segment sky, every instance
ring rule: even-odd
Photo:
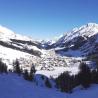
[[[0,0],[0,24],[9,28],[13,30],[14,32],[32,37],[34,39],[52,39],[59,36],[68,31],[76,27],[79,27],[85,24],[93,22],[94,23],[98,23],[98,0]]]

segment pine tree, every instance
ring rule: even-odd
[[[29,75],[28,70],[24,70],[23,76],[25,80],[29,80]]]
[[[7,66],[4,62],[4,73],[8,73],[7,68]]]
[[[77,74],[75,75],[74,76],[74,87],[81,85],[80,84],[79,75]]]
[[[32,65],[31,70],[32,73],[35,74],[36,70],[34,65]]]
[[[90,69],[85,63],[81,63],[79,68],[80,70],[79,75],[78,73],[79,79],[79,81],[81,85],[85,88],[88,88],[90,86],[91,82],[91,74]]]
[[[52,88],[52,86],[48,78],[46,78],[45,83],[46,87],[51,88]]]
[[[93,71],[92,69],[91,76],[92,83],[94,83],[98,84],[98,73],[97,69],[94,69]]]
[[[21,75],[22,72],[22,68],[21,70],[19,62],[16,58],[16,60],[13,64],[14,68],[14,72],[18,74],[19,75]]]
[[[33,73],[33,68],[30,69],[29,77],[29,81],[32,81],[33,79],[34,71]]]
[[[66,92],[71,93],[73,88],[73,82],[74,84],[73,79],[74,81],[73,76],[71,76],[70,77],[69,72],[65,72],[63,73],[59,76],[58,77],[57,79],[56,77],[56,84],[57,88],[59,88],[62,92]]]
[[[1,59],[0,60],[0,73],[3,73],[3,65],[4,65]]]
[[[24,70],[23,76],[25,80],[32,81],[33,81],[34,75],[36,71],[34,66],[32,66],[29,73],[28,70]]]
[[[35,66],[32,66],[30,70],[29,79],[29,81],[32,81],[34,77],[35,71],[36,73]]]
[[[0,73],[7,73],[7,67],[5,63],[4,64],[0,58]]]

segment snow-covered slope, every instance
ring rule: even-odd
[[[45,87],[40,87],[35,85],[34,83],[30,82],[29,82],[25,80],[21,77],[18,76],[14,74],[9,74],[7,75],[3,74],[1,75],[0,76],[0,98],[97,98],[98,96],[97,97],[98,89],[98,85],[93,85],[87,90],[81,90],[80,87],[74,89],[73,93],[71,94],[62,93],[58,91],[55,89],[49,89]]]
[[[60,93],[56,88],[48,89],[42,84],[42,80],[40,81],[39,77],[40,75],[40,79],[42,75],[49,78],[55,78],[63,72],[65,71],[69,71],[71,75],[72,74],[77,74],[79,70],[79,65],[82,60],[92,53],[94,54],[98,54],[98,25],[94,23],[90,23],[88,24],[83,26],[79,28],[76,28],[66,34],[60,38],[55,42],[49,41],[45,41],[39,42],[31,39],[31,38],[17,34],[3,26],[0,26],[0,57],[2,61],[6,63],[9,69],[13,69],[13,61],[17,59],[18,59],[20,64],[21,68],[25,69],[25,68],[29,70],[33,63],[34,66],[35,64],[36,72],[35,77],[35,81],[34,83],[23,80],[22,77],[19,77],[13,73],[9,73],[8,75],[0,74],[0,90],[1,96],[0,98],[18,98],[16,97],[23,98],[46,98],[47,95],[47,98],[97,98],[98,86],[98,85],[94,85],[90,88],[87,90],[82,90],[78,87],[74,89],[72,94]],[[91,62],[93,61],[84,61],[88,64],[93,66],[95,64]],[[38,86],[35,85],[37,84]]]
[[[28,37],[24,36],[23,36],[19,34],[14,33],[13,31],[3,26],[0,26],[0,57],[8,66],[8,68],[11,68],[11,64],[12,65],[14,60],[18,59],[20,60],[22,65],[24,65],[22,64],[30,66],[31,66],[33,62],[32,61],[33,58],[37,58],[42,57],[40,56],[44,53],[42,53],[42,49],[40,49],[41,46],[39,42],[32,39]],[[24,61],[27,62],[25,61],[29,61],[25,64],[24,63]]]
[[[3,26],[0,26],[0,41],[2,41],[8,43],[8,42],[13,44],[14,42],[14,45],[16,41],[16,43],[20,43],[22,46],[22,44],[27,45],[25,44],[29,45],[33,45],[38,47],[37,44],[38,46],[39,42],[32,39],[32,38],[18,34],[11,30]]]
[[[72,69],[66,67],[73,66],[72,70],[74,67],[78,66],[80,62],[83,58],[82,56],[88,54],[84,52],[87,51],[91,52],[93,51],[96,44],[94,44],[96,42],[97,44],[97,39],[98,39],[96,35],[98,30],[98,25],[94,23],[90,23],[88,24],[83,26],[78,29],[73,29],[73,30],[62,37],[56,42],[46,41],[40,41],[42,42],[35,41],[28,37],[17,34],[5,27],[1,26],[0,27],[0,59],[1,57],[6,64],[9,65],[9,69],[14,61],[12,60],[19,59],[20,63],[25,66],[30,66],[33,64],[35,64],[38,71],[38,73],[40,73],[44,71],[46,70],[46,72],[50,73],[50,75],[45,74],[48,76],[49,76],[53,74],[53,76],[57,76],[56,74],[58,74],[63,71],[60,71],[59,73],[58,69],[65,70],[67,69],[70,70]],[[93,44],[92,47],[91,46],[89,43],[91,43],[94,38],[96,40],[91,44]],[[60,56],[58,53],[57,55],[58,51],[60,51]],[[88,47],[87,46],[91,48],[85,48]],[[44,50],[47,48],[48,50]],[[55,71],[55,74],[54,73],[53,71]],[[48,49],[50,48],[52,48],[52,49]],[[77,72],[72,72],[75,73]],[[74,49],[75,48],[77,49]],[[96,49],[97,51],[97,48]],[[90,50],[87,50],[88,49]],[[71,56],[73,57],[70,57]]]
[[[98,36],[97,38],[98,34],[98,24],[92,23],[88,23],[87,25],[81,26],[83,27],[73,29],[71,32],[68,32],[63,36],[59,39],[58,40],[55,44],[51,45],[55,48],[56,52],[58,52],[64,55],[77,57],[86,56],[93,53],[96,53],[98,48],[97,46],[98,42],[97,43],[98,39]]]
[[[31,38],[17,34],[13,31],[1,25],[0,26],[0,40],[7,39],[5,41],[9,40],[10,39],[17,39],[21,40],[30,41],[30,40],[33,41]]]
[[[94,23],[89,23],[85,25],[80,27],[81,28],[75,28],[70,32],[68,32],[57,41],[56,44],[59,44],[67,42],[74,39],[75,38],[79,36],[81,36],[87,38],[85,37],[90,37],[96,34],[98,34],[98,24]]]
[[[0,27],[0,58],[2,58],[4,62],[6,62],[7,65],[12,65],[14,59],[19,59],[21,65],[30,66],[33,64],[31,63],[35,64],[38,71],[43,73],[44,75],[43,71],[49,71],[50,75],[54,74],[53,73],[54,70],[55,72],[54,77],[55,75],[61,73],[57,70],[59,69],[63,69],[66,70],[67,68],[68,70],[70,69],[66,67],[72,66],[74,67],[78,66],[80,62],[83,58],[84,55],[84,57],[90,53],[96,53],[98,48],[97,46],[98,40],[98,24],[93,23],[89,23],[89,24],[82,26],[83,27],[73,29],[71,32],[69,32],[60,38],[59,39],[58,41],[52,43],[51,41],[40,41],[42,42],[35,41],[28,37],[17,34],[5,27],[1,26]],[[96,49],[95,47],[96,45]],[[53,49],[50,49],[51,48]]]

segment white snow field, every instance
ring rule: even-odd
[[[25,80],[21,77],[20,77],[17,75],[13,73],[9,73],[11,74],[3,74],[1,75],[0,73],[0,98],[98,98],[98,85],[93,85],[87,90],[81,90],[79,87],[75,88],[72,94],[60,93],[62,92],[55,90],[57,89],[49,89],[45,87],[41,87],[37,86],[32,82],[29,82]]]

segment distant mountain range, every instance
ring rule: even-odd
[[[55,48],[57,48],[56,51],[59,52],[61,51],[62,53],[62,51],[65,52],[65,55],[68,54],[71,56],[85,56],[98,53],[98,49],[97,51],[98,47],[98,24],[92,23],[88,23],[87,25],[81,26],[83,27],[73,29],[71,32],[68,32],[57,41],[53,44],[51,45]],[[74,53],[75,51],[75,55]]]
[[[36,67],[41,70],[56,70],[56,66],[65,66],[76,65],[79,63],[78,60],[81,60],[85,58],[86,57],[90,57],[93,55],[97,55],[98,53],[98,24],[94,23],[89,23],[85,25],[80,27],[81,28],[75,28],[71,31],[70,32],[66,32],[64,35],[55,41],[36,41],[31,38],[17,34],[11,30],[8,29],[8,28],[1,26],[0,27],[0,58],[10,67],[8,68],[12,68],[11,65],[12,67],[13,60],[18,59],[20,60],[22,66],[31,66],[32,63],[38,66]],[[71,63],[75,60],[74,59],[76,60],[77,64],[75,63]],[[88,60],[91,61],[91,59]]]
[[[82,78],[79,78],[79,72],[81,72],[79,68],[80,64],[87,64],[86,69],[83,67],[85,71],[82,72],[83,76],[81,76],[85,79],[87,79],[83,77],[87,77],[88,75],[87,71],[89,71],[90,76],[93,77],[94,83],[98,83],[98,82],[95,82],[97,79],[98,73],[97,69],[94,69],[98,63],[98,24],[94,23],[89,23],[79,28],[76,28],[69,32],[67,32],[56,40],[56,41],[51,40],[45,41],[46,40],[39,41],[33,40],[33,39],[26,36],[23,36],[12,31],[5,27],[1,26],[0,27],[0,60],[1,64],[0,68],[1,72],[0,77],[0,87],[1,97],[7,98],[10,97],[10,98],[14,97],[16,98],[18,94],[19,96],[17,97],[21,98],[22,95],[25,98],[31,98],[32,96],[35,98],[39,98],[37,97],[44,98],[48,94],[47,98],[60,98],[60,97],[64,98],[69,96],[71,98],[80,98],[84,97],[80,95],[83,95],[83,93],[85,98],[88,96],[88,97],[93,98],[93,97],[97,98],[97,96],[96,92],[98,92],[97,86],[98,86],[97,84],[93,84],[89,89],[85,90],[80,90],[81,86],[81,82],[79,85],[78,83]],[[67,82],[67,85],[63,85],[63,88],[70,87],[70,84],[77,85],[73,87],[73,91],[76,91],[71,94],[57,92],[61,90],[61,88],[56,89],[57,85],[59,87],[58,83],[63,84],[61,83],[66,84]],[[13,63],[14,65],[17,58],[18,64],[18,71],[19,73],[21,69],[21,74],[18,73],[18,76],[14,70],[17,65],[17,62],[13,67]],[[33,78],[33,81],[28,82],[28,81],[23,80],[27,78],[22,79],[25,75],[28,76],[32,76],[28,78],[30,79]],[[35,74],[33,71],[33,76],[31,74],[31,69],[33,64],[34,65],[36,70]],[[2,69],[6,69],[8,67],[9,72],[6,71],[7,75],[3,73]],[[52,90],[46,88],[47,84],[46,84],[48,80],[48,88],[50,83],[50,86],[51,84]],[[6,68],[5,65],[7,65],[8,66]],[[57,76],[58,78],[60,80],[57,80]],[[19,67],[20,65],[20,69],[19,71]],[[87,68],[91,68],[89,69],[87,70]],[[92,69],[91,71],[89,70]]]

